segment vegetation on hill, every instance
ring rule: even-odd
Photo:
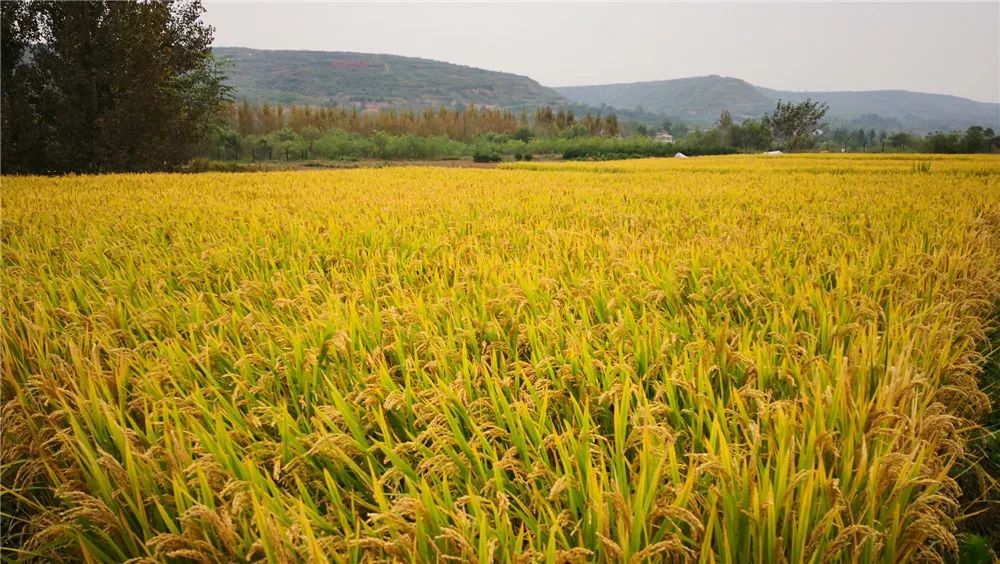
[[[490,106],[517,110],[545,106],[572,108],[576,113],[616,113],[625,121],[654,126],[667,119],[700,127],[712,126],[722,110],[729,111],[736,122],[757,118],[771,110],[779,99],[798,103],[809,98],[830,104],[827,126],[834,128],[923,133],[964,129],[977,125],[996,128],[1000,125],[1000,105],[977,102],[953,96],[896,91],[846,92],[791,92],[758,87],[736,78],[715,75],[659,81],[589,86],[547,88],[526,77],[417,58],[359,53],[257,50],[242,48],[215,48],[217,55],[230,60],[230,83],[237,95],[256,103],[349,106],[376,108],[407,107],[419,110],[428,107]]]
[[[425,59],[392,55],[344,52],[259,50],[235,47],[217,47],[212,50],[218,58],[229,61],[228,82],[238,97],[246,97],[252,101],[286,104],[373,107],[405,107],[420,109],[428,107],[477,105],[516,109],[565,103],[563,96],[527,77]]]
[[[558,87],[553,89],[570,99],[584,104],[597,105],[604,104],[619,108],[640,108],[676,118],[698,126],[705,126],[713,123],[722,110],[728,110],[737,122],[749,118],[758,118],[773,107],[774,101],[743,80],[712,75],[705,77],[694,77],[671,80],[589,86]]]
[[[376,54],[316,51],[278,51],[216,46],[213,51],[227,65],[228,81],[237,99],[246,99],[252,104],[319,106],[376,110],[406,108],[418,111],[430,108],[460,109],[469,106],[512,110],[516,112],[547,106],[573,112],[578,115],[614,113],[631,122],[652,125],[662,122],[663,114],[641,110],[615,108],[602,104],[588,105],[572,101],[524,76],[418,58]]]

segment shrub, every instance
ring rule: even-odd
[[[473,156],[473,161],[477,163],[487,163],[502,162],[502,156],[495,152],[483,152],[477,151]]]

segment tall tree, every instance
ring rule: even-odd
[[[242,135],[249,135],[255,132],[255,119],[254,112],[252,111],[246,98],[243,99],[238,108],[237,115],[237,130]]]
[[[910,145],[914,143],[914,137],[907,133],[903,132],[898,132],[889,136],[888,139],[889,144],[895,149],[899,149],[910,148]]]
[[[808,99],[799,103],[778,101],[773,113],[764,115],[761,120],[764,125],[769,128],[774,139],[784,147],[791,150],[807,148],[812,145],[812,133],[829,108],[827,104]]]
[[[23,73],[26,98],[25,110],[5,119],[3,135],[27,129],[46,141],[44,149],[29,156],[16,148],[3,165],[6,171],[52,172],[168,169],[188,161],[216,124],[230,92],[210,50],[214,29],[200,20],[203,9],[198,0],[125,2],[100,1],[66,2],[34,0],[21,5],[28,26],[12,25],[18,18],[6,17],[7,5],[4,1],[3,35],[13,35],[12,42],[26,45],[27,55],[12,64],[4,57],[4,78],[10,72]],[[25,32],[37,28],[34,38]]]
[[[727,110],[723,110],[716,124],[716,129],[718,133],[718,146],[727,147],[732,144],[733,134],[733,119],[730,112]]]
[[[42,138],[36,134],[37,126],[30,104],[29,75],[33,69],[27,64],[30,46],[38,41],[40,32],[37,21],[24,2],[0,2],[0,88],[0,168],[12,170],[11,163],[30,162],[40,149]]]
[[[617,137],[621,131],[620,125],[616,114],[612,113],[605,117],[605,130],[606,135],[613,137]]]
[[[993,133],[987,134],[982,126],[973,126],[968,128],[962,137],[961,148],[963,152],[970,153],[989,152],[990,139]]]

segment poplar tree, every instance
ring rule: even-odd
[[[18,76],[12,83],[4,79],[5,103],[20,108],[3,119],[4,170],[47,173],[170,169],[189,161],[221,121],[229,94],[222,72],[210,52],[214,29],[199,19],[204,10],[198,0],[125,2],[101,1],[67,2],[35,0],[23,3],[1,2],[5,52],[9,42],[23,52],[2,57],[3,78]],[[29,147],[22,144],[25,139],[43,139],[45,145]],[[7,101],[7,84],[19,85]],[[7,147],[8,133],[14,146]]]

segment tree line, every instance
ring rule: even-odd
[[[757,119],[746,119],[741,123],[735,123],[729,111],[723,111],[713,127],[706,130],[692,130],[677,138],[687,146],[703,148],[717,148],[726,147],[745,152],[779,149],[790,151],[873,152],[980,153],[1000,152],[1000,136],[990,127],[972,126],[963,131],[937,132],[922,135],[901,131],[889,132],[885,130],[837,128],[831,129],[822,121],[829,109],[825,103],[808,100],[798,103],[778,102],[774,111]],[[652,137],[655,133],[642,126],[637,132]],[[672,124],[666,122],[664,129]]]
[[[868,152],[916,152],[957,154],[962,153],[988,153],[1000,151],[1000,138],[991,127],[971,126],[964,131],[934,132],[923,135],[900,131],[888,132],[886,130],[837,128],[817,139],[817,146],[824,150],[838,150]]]
[[[561,154],[584,138],[618,138],[626,131],[615,113],[584,113],[581,118],[570,108],[542,106],[531,112],[524,110],[516,114],[508,109],[470,105],[462,107],[430,107],[419,110],[404,108],[387,108],[371,111],[350,107],[255,104],[245,99],[239,103],[228,105],[225,110],[226,120],[203,148],[204,159],[224,161],[311,160],[317,159],[348,160],[376,159],[399,160],[430,160],[475,157],[489,161],[506,156],[528,158],[538,153]]]
[[[555,135],[566,132],[577,135],[616,136],[622,133],[622,128],[615,113],[604,115],[587,113],[579,119],[571,109],[543,106],[530,113],[525,110],[516,115],[512,110],[472,105],[452,108],[444,106],[415,110],[407,108],[387,108],[374,111],[365,111],[356,107],[309,106],[292,105],[287,107],[266,102],[256,105],[243,98],[241,103],[227,106],[228,130],[244,136],[256,135],[263,136],[284,129],[309,137],[333,129],[365,135],[383,132],[395,135],[440,136],[468,142],[488,133],[507,134],[525,141],[530,137],[541,135]]]

